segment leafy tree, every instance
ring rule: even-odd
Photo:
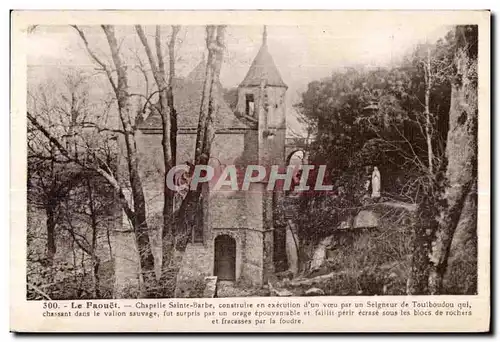
[[[367,166],[377,165],[383,176],[383,197],[418,206],[412,221],[413,241],[412,266],[407,291],[412,294],[438,293],[441,289],[451,241],[464,204],[476,176],[477,113],[477,27],[474,37],[474,27],[458,27],[436,42],[418,45],[400,65],[387,68],[366,69],[352,68],[332,73],[331,77],[310,83],[298,107],[310,129],[316,131],[310,154],[313,163],[326,164],[335,183],[334,196],[330,198],[309,200],[311,207],[307,212],[314,212],[314,219],[307,219],[308,231],[315,231],[319,239],[347,216],[342,214],[332,221],[332,211],[337,214],[348,208],[356,208],[364,205],[362,185]],[[332,210],[322,214],[317,210],[326,205]],[[341,198],[343,202],[331,204]],[[459,106],[466,106],[469,110],[464,110]],[[453,183],[455,191],[449,190]],[[464,173],[457,172],[463,167]]]

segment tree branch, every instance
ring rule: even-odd
[[[116,129],[103,128],[97,125],[96,123],[92,122],[83,121],[82,123],[81,121],[82,128],[96,128],[99,133],[103,132],[107,132],[123,134],[126,133],[122,130]]]
[[[83,31],[76,25],[71,25],[78,33],[82,40],[85,46],[87,51],[94,61],[104,70],[113,89],[115,93],[117,92],[117,88],[112,76],[112,74],[110,70],[106,65],[106,64],[102,62],[92,50],[89,45],[88,41]]]
[[[113,188],[118,195],[121,204],[126,214],[132,222],[135,222],[135,214],[124,195],[122,187],[120,186],[118,182],[112,174],[108,165],[97,157],[96,159],[109,170],[107,171],[101,167],[97,166],[91,166],[84,164],[77,159],[72,157],[66,148],[47,130],[38,122],[34,116],[32,116],[28,111],[27,114],[28,118],[33,125],[56,147],[63,156],[79,165],[83,168],[92,170],[103,176],[106,180]]]
[[[36,286],[28,282],[27,285],[33,289],[33,290],[41,295],[47,300],[53,300],[48,295]]]
[[[161,36],[160,27],[158,24],[156,27],[155,42],[157,55],[159,72],[165,80],[166,76],[165,65],[162,52],[161,49]]]
[[[142,44],[143,45],[147,56],[151,67],[153,75],[159,87],[159,88],[164,87],[164,79],[162,79],[163,75],[160,74],[160,71],[150,47],[145,34],[144,31],[140,25],[136,25],[135,27],[138,35]],[[161,56],[161,51],[160,54]]]

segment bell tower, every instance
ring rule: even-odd
[[[279,72],[269,51],[267,27],[264,26],[261,46],[246,75],[238,88],[238,97],[236,112],[252,125],[254,129],[248,132],[245,137],[245,148],[248,153],[247,163],[263,166],[269,172],[272,166],[285,166],[286,103],[285,98],[288,87],[283,81]],[[253,244],[249,243],[247,258],[248,270],[254,269],[258,265],[259,282],[265,284],[274,272],[274,244],[275,226],[274,209],[279,192],[267,190],[267,179],[255,184],[254,182],[252,191],[246,194],[248,203],[252,203],[248,207],[252,217],[256,218],[257,225],[246,231],[248,241],[253,241]],[[253,260],[248,256],[260,256]]]
[[[284,165],[285,158],[284,154],[285,142],[286,120],[286,109],[285,100],[286,92],[288,87],[283,81],[279,72],[269,51],[267,27],[264,26],[262,37],[262,44],[245,77],[238,88],[238,100],[236,109],[238,113],[257,125],[258,129],[258,158],[259,164],[263,166],[274,165]]]

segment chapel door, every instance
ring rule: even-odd
[[[227,235],[219,235],[215,240],[215,247],[214,270],[214,275],[218,277],[218,281],[219,280],[235,281],[236,252],[236,244],[235,240],[231,237]]]

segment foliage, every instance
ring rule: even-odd
[[[78,263],[62,260],[58,260],[52,264],[47,263],[45,259],[33,255],[28,258],[27,269],[27,300],[45,300],[50,298],[51,300],[74,299],[96,299],[92,292],[93,286],[91,269],[91,264],[88,259]],[[108,262],[103,264],[99,273],[100,281],[99,299],[113,298],[113,277],[114,269],[112,263]]]
[[[400,65],[372,69],[350,68],[332,73],[331,77],[309,83],[307,90],[302,95],[302,102],[296,106],[303,120],[315,133],[310,152],[310,163],[326,165],[335,188],[330,197],[308,196],[308,212],[314,213],[306,221],[304,236],[317,231],[317,238],[326,236],[320,231],[333,229],[351,214],[346,208],[355,208],[363,205],[366,192],[363,188],[365,181],[370,179],[371,167],[377,166],[382,176],[382,196],[407,202],[419,203],[434,185],[428,176],[430,168],[428,160],[429,149],[432,149],[433,163],[437,169],[443,166],[451,87],[450,76],[453,68],[454,36],[452,31],[434,44],[420,44],[409,54]],[[426,86],[430,87],[429,115],[426,114]],[[426,127],[428,118],[430,127]]]
[[[311,148],[311,161],[315,163],[327,165],[334,179],[340,179],[344,173],[359,173],[365,165],[376,165],[380,169],[386,191],[413,197],[417,195],[418,187],[414,186],[407,190],[404,186],[425,174],[428,166],[425,161],[427,153],[424,110],[425,84],[422,57],[427,49],[431,49],[433,81],[431,91],[430,111],[432,116],[432,132],[433,148],[439,150],[438,158],[443,154],[447,128],[450,94],[451,89],[449,77],[453,52],[453,37],[451,33],[435,44],[419,45],[406,59],[401,65],[385,68],[367,69],[349,69],[334,72],[331,77],[310,83],[302,96],[302,101],[297,107],[303,116],[317,128],[316,136]]]
[[[450,262],[448,268],[447,272],[444,278],[444,293],[460,295],[464,294],[467,295],[477,295],[477,289],[478,278],[477,269],[477,255],[468,255],[464,260],[457,259]]]
[[[411,233],[412,247],[408,247],[407,254],[400,254],[398,259],[401,264],[421,265],[405,271],[403,277],[395,276],[399,283],[397,292],[406,293],[403,279],[412,278],[418,273],[423,275],[422,281],[426,284],[430,278],[425,269],[429,267],[428,254],[436,227],[435,217],[445,214],[440,201],[440,193],[449,161],[450,110],[452,106],[452,86],[457,87],[456,53],[458,38],[453,29],[444,37],[433,43],[420,44],[398,65],[374,69],[351,68],[333,72],[330,77],[310,83],[297,107],[303,120],[315,134],[310,153],[310,163],[327,165],[334,187],[334,191],[326,196],[303,196],[302,212],[309,213],[301,218],[299,234],[306,244],[314,246],[322,239],[332,234],[337,234],[340,225],[354,216],[357,210],[369,202],[370,198],[363,186],[370,176],[373,166],[377,166],[382,176],[382,201],[389,200],[414,204],[417,208],[416,219],[411,219],[408,228]],[[380,267],[390,261],[382,259],[390,256],[392,252],[385,243],[368,234],[368,240],[352,247],[354,254],[349,250],[335,256],[334,260],[342,263],[329,265],[331,269],[343,270],[339,279],[334,280],[334,288],[328,291],[333,294],[355,288],[362,293],[366,293],[366,287],[384,288],[384,280],[379,277]],[[449,293],[469,293],[475,291],[473,265],[477,258],[473,257],[464,262],[452,263],[444,286]],[[466,66],[470,92],[474,89],[476,77],[474,65],[474,27],[464,28],[464,39],[473,42],[461,45],[466,46],[473,61]],[[357,257],[365,257],[370,253],[371,264]],[[459,276],[467,280],[464,286],[460,285]]]
[[[179,293],[182,294],[182,298],[202,298],[206,285],[206,281],[205,283],[204,277],[195,277],[185,281],[178,285],[179,289]]]

